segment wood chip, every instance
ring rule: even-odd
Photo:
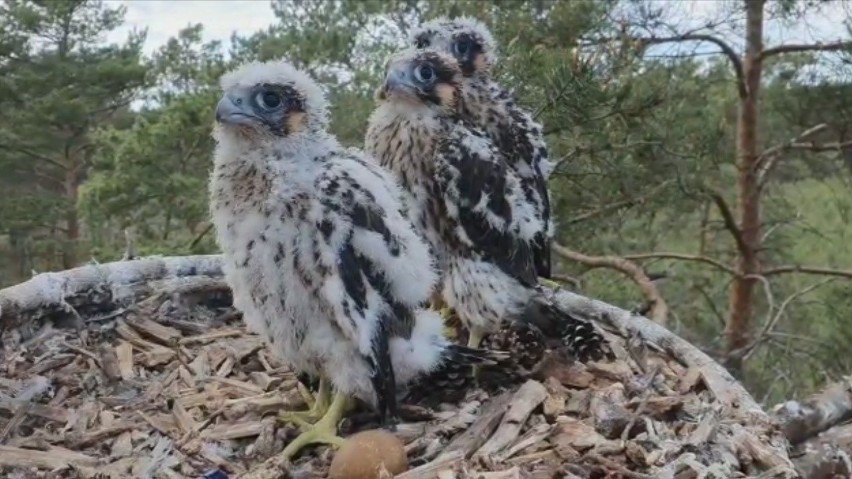
[[[0,445],[0,466],[44,469],[49,470],[60,469],[70,465],[93,466],[98,462],[96,458],[83,454],[65,449],[56,447],[51,448],[45,451],[41,451]]]
[[[171,409],[176,422],[183,434],[185,434],[196,430],[197,423],[185,409],[180,401],[176,401]]]
[[[129,456],[133,453],[132,440],[132,435],[128,432],[123,432],[115,440],[112,445],[110,453],[110,457],[116,459]]]
[[[133,347],[129,342],[121,341],[115,348],[115,352],[118,362],[119,373],[122,379],[127,380],[133,379],[134,375],[134,370]]]
[[[243,330],[235,329],[230,330],[226,330],[203,334],[195,336],[185,337],[179,340],[179,344],[186,345],[196,343],[205,343],[228,337],[235,337],[244,334]]]
[[[257,436],[261,432],[263,425],[262,420],[229,424],[223,424],[215,426],[207,430],[202,436],[209,439],[219,440],[234,439]]]
[[[114,381],[122,378],[117,355],[114,349],[107,344],[103,344],[98,348],[100,365],[105,374],[109,379]]]
[[[126,322],[143,336],[150,338],[163,345],[169,346],[183,336],[177,329],[154,322],[149,319],[138,316]]]
[[[503,417],[497,430],[485,444],[477,450],[475,456],[481,457],[499,453],[518,437],[522,427],[533,410],[544,401],[547,396],[547,391],[541,383],[533,380],[529,380],[521,386],[512,399],[511,406]]]
[[[217,467],[236,477],[324,477],[333,451],[321,445],[291,464],[278,454],[296,432],[276,419],[277,409],[303,409],[295,374],[259,336],[248,332],[228,302],[228,289],[221,277],[180,277],[153,283],[144,281],[168,271],[203,271],[199,266],[164,268],[160,259],[117,262],[118,269],[151,262],[156,268],[144,274],[91,274],[102,265],[81,268],[89,273],[66,283],[70,295],[66,304],[98,303],[78,310],[86,330],[57,326],[16,349],[16,336],[29,329],[0,331],[7,354],[0,368],[0,438],[5,439],[0,456],[3,477],[29,477],[37,467],[48,478],[73,463],[70,474],[81,479],[119,479],[148,475],[164,479],[197,478]],[[422,464],[399,477],[417,479],[635,477],[793,477],[782,437],[751,397],[722,368],[693,347],[644,318],[571,294],[570,313],[597,321],[616,358],[582,364],[555,350],[546,354],[529,375],[522,371],[487,391],[471,388],[460,402],[441,405],[437,410],[412,396],[401,405],[406,422],[396,429],[412,462]],[[358,411],[340,424],[342,435],[377,426],[371,413]],[[39,307],[23,317],[38,329],[46,305],[35,300]],[[3,315],[25,303],[4,299],[7,290],[0,290]],[[103,284],[99,278],[132,278],[132,284]],[[74,290],[95,280],[97,287]],[[69,272],[52,275],[52,281]]]
[[[444,450],[434,461],[440,461],[460,453],[463,458],[467,458],[471,455],[485,443],[500,423],[503,416],[510,405],[513,395],[507,392],[491,400],[487,407],[483,408],[478,419],[464,432],[451,441]]]

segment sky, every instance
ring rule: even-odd
[[[204,23],[204,40],[221,40],[227,50],[231,34],[235,31],[247,34],[266,28],[276,21],[268,0],[107,0],[107,4],[121,4],[127,7],[126,24],[109,35],[108,41],[122,41],[132,28],[149,28],[145,49],[146,53],[150,54],[185,27],[193,23]],[[836,0],[819,12],[810,14],[802,21],[786,24],[776,21],[766,26],[767,44],[797,42],[832,41],[846,36],[844,18],[848,22],[852,11],[851,2]],[[723,0],[655,0],[659,4],[666,4],[686,27],[698,25],[718,15],[730,3]]]

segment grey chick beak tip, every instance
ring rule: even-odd
[[[215,113],[216,121],[219,123],[230,124],[246,124],[251,122],[253,115],[248,114],[239,103],[226,94],[220,100],[217,105]]]
[[[415,89],[415,86],[405,68],[401,66],[397,66],[390,69],[385,80],[385,90],[389,92],[391,91],[410,90]]]

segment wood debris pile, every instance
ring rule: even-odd
[[[209,257],[203,257],[204,265],[191,268],[168,257],[95,266],[101,276],[72,271],[51,278],[61,284],[46,294],[42,279],[0,292],[0,325],[4,328],[0,385],[0,478],[197,478],[217,467],[233,478],[324,477],[334,451],[319,446],[289,465],[277,454],[298,431],[275,420],[275,411],[303,407],[295,376],[254,335],[247,333],[229,302],[227,291]],[[668,478],[798,477],[786,452],[786,439],[751,398],[722,368],[691,346],[657,325],[619,309],[562,291],[556,297],[575,314],[598,318],[613,348],[616,360],[579,364],[555,355],[547,358],[523,384],[509,385],[503,393],[470,392],[464,401],[432,411],[410,404],[397,433],[405,442],[412,468],[397,478]],[[346,419],[341,429],[347,434],[372,426],[369,412]],[[99,307],[78,308],[82,296],[99,303]],[[128,274],[133,268],[149,273]]]

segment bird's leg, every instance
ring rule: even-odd
[[[311,407],[305,411],[288,411],[279,413],[279,420],[286,423],[292,423],[304,428],[317,421],[325,415],[329,408],[329,404],[331,399],[330,383],[324,378],[320,378],[318,391],[310,402],[306,401]],[[310,394],[303,385],[304,393]]]
[[[468,347],[474,349],[478,348],[484,336],[482,328],[475,326],[470,326],[469,331]],[[473,375],[475,380],[479,383],[479,376],[480,370],[478,366],[474,365],[473,368]]]
[[[434,291],[430,300],[432,309],[437,310],[445,325],[443,329],[444,335],[447,338],[451,339],[456,337],[456,329],[447,325],[448,321],[452,318],[452,310],[444,301],[440,291]]]
[[[297,381],[296,387],[303,400],[309,409],[314,407],[316,403],[316,398],[313,393],[311,393],[308,387],[301,381]],[[320,387],[324,383],[320,380]]]
[[[289,459],[293,459],[300,450],[309,445],[314,444],[326,444],[335,447],[339,447],[346,443],[344,439],[337,435],[338,431],[338,424],[351,405],[351,402],[348,396],[339,392],[335,394],[334,398],[324,415],[313,425],[303,425],[301,434],[288,444],[282,453]]]
[[[469,330],[469,334],[468,347],[474,349],[478,348],[484,336],[482,328],[475,326],[471,326]]]
[[[441,316],[444,324],[443,332],[445,337],[449,339],[453,339],[457,336],[457,332],[455,327],[446,324],[452,317],[452,309],[447,306],[445,306],[438,311]]]
[[[562,288],[560,284],[552,280],[546,278],[540,277],[538,279],[539,283],[549,288],[553,289],[557,289]]]

